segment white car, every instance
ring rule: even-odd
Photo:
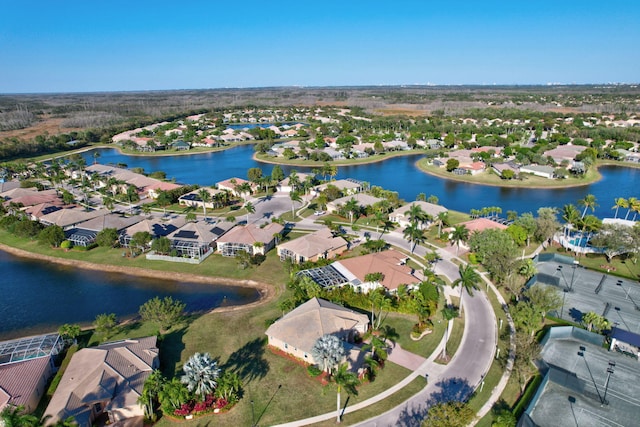
[[[319,216],[320,216],[325,214],[325,211],[315,211],[314,215]]]

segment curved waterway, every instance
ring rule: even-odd
[[[0,251],[0,263],[3,277],[0,281],[0,340],[50,331],[65,323],[91,324],[97,315],[103,313],[115,313],[121,320],[135,316],[143,303],[156,296],[162,297],[170,296],[185,302],[187,311],[193,312],[208,311],[218,307],[251,303],[259,300],[259,292],[254,288],[161,280],[99,271],[78,269],[72,266],[60,265],[22,258]]]
[[[639,197],[640,169],[621,167],[600,167],[604,179],[586,186],[546,189],[512,188],[487,186],[454,181],[426,174],[414,165],[421,155],[411,155],[391,158],[382,162],[349,166],[338,166],[338,178],[354,178],[398,192],[400,197],[408,201],[413,200],[420,193],[438,196],[439,203],[451,209],[463,212],[492,206],[501,207],[504,211],[513,210],[519,213],[530,212],[535,213],[541,207],[561,207],[568,203],[575,203],[589,194],[595,195],[599,205],[594,213],[601,218],[613,215],[614,198]],[[246,178],[248,168],[260,167],[264,174],[270,174],[274,166],[253,160],[253,145],[243,145],[224,151],[190,155],[168,156],[130,156],[121,154],[115,149],[100,149],[99,163],[125,163],[129,168],[141,167],[147,172],[164,171],[168,178],[174,178],[177,182],[207,186],[230,177]],[[82,154],[88,164],[93,163],[93,150]],[[304,172],[310,168],[282,166],[286,174],[292,169]],[[624,216],[626,210],[622,209],[618,214]]]

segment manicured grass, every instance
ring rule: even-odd
[[[453,322],[453,326],[451,330],[447,346],[447,354],[450,358],[456,353],[461,343],[463,336],[465,324],[465,319],[464,315],[461,317],[454,318]]]
[[[342,418],[342,422],[351,425],[369,419],[385,412],[399,405],[422,390],[426,384],[424,378],[418,377],[402,389],[381,401],[352,413],[346,413]],[[335,417],[331,419],[320,423],[310,424],[310,426],[316,427],[335,426]]]
[[[398,151],[372,155],[364,158],[357,158],[340,160],[336,160],[329,162],[330,165],[343,166],[357,164],[375,163],[376,162],[383,161],[390,158],[410,155],[425,154],[430,151],[418,149],[416,150]],[[316,161],[301,159],[286,159],[283,157],[273,157],[265,154],[257,153],[255,155],[256,160],[262,161],[267,163],[271,163],[285,165],[314,167],[315,166],[321,166],[328,162],[322,161]]]
[[[233,369],[241,375],[244,385],[244,397],[229,413],[198,418],[198,425],[212,422],[224,425],[252,425],[252,411],[256,420],[260,416],[260,425],[270,425],[321,414],[335,409],[336,390],[333,385],[324,386],[316,379],[310,378],[305,367],[289,359],[273,353],[265,344],[266,338],[264,334],[267,322],[281,315],[273,303],[250,310],[239,310],[231,312],[207,314],[196,319],[185,329],[172,332],[163,340],[161,349],[163,373],[179,375],[182,363],[196,351],[209,353],[218,358],[223,368]],[[350,402],[355,403],[376,395],[409,375],[410,371],[388,362],[373,383],[360,385],[358,397],[351,397]],[[166,416],[157,425],[162,426],[175,424]]]
[[[406,315],[398,313],[390,313],[385,322],[387,324],[394,328],[399,335],[397,342],[404,349],[424,357],[429,357],[435,350],[444,335],[445,329],[445,323],[442,319],[439,313],[434,316],[434,323],[433,332],[424,336],[419,340],[415,341],[411,339],[410,334],[414,325],[417,321],[416,315]],[[442,304],[439,304],[439,311],[442,306]]]
[[[126,249],[115,249],[98,247],[88,251],[81,251],[77,249],[66,251],[49,247],[36,241],[31,241],[16,237],[3,230],[0,230],[0,242],[13,247],[25,250],[32,253],[50,256],[70,260],[86,261],[96,264],[141,268],[153,270],[181,273],[185,273],[185,265],[181,264],[163,261],[149,261],[143,255],[135,258],[123,257],[123,253],[129,253]],[[270,251],[262,265],[244,269],[239,268],[237,261],[233,258],[226,257],[216,254],[212,255],[199,265],[189,265],[188,272],[196,275],[212,277],[228,278],[240,280],[254,280],[274,284],[284,284],[288,277],[275,251]]]

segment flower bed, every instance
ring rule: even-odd
[[[217,398],[212,395],[208,395],[205,400],[200,402],[192,401],[182,404],[181,407],[175,410],[172,415],[178,417],[190,417],[203,415],[213,413],[218,413],[224,410],[228,411],[230,409],[228,400],[221,398]]]

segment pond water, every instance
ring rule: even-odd
[[[153,297],[171,296],[186,303],[188,312],[207,311],[220,306],[252,303],[258,300],[260,294],[253,288],[192,283],[146,278],[120,274],[81,269],[16,257],[0,250],[0,264],[3,268],[3,278],[0,282],[0,340],[50,331],[65,323],[91,324],[97,315],[103,313],[115,313],[121,320],[136,315],[140,306]]]

